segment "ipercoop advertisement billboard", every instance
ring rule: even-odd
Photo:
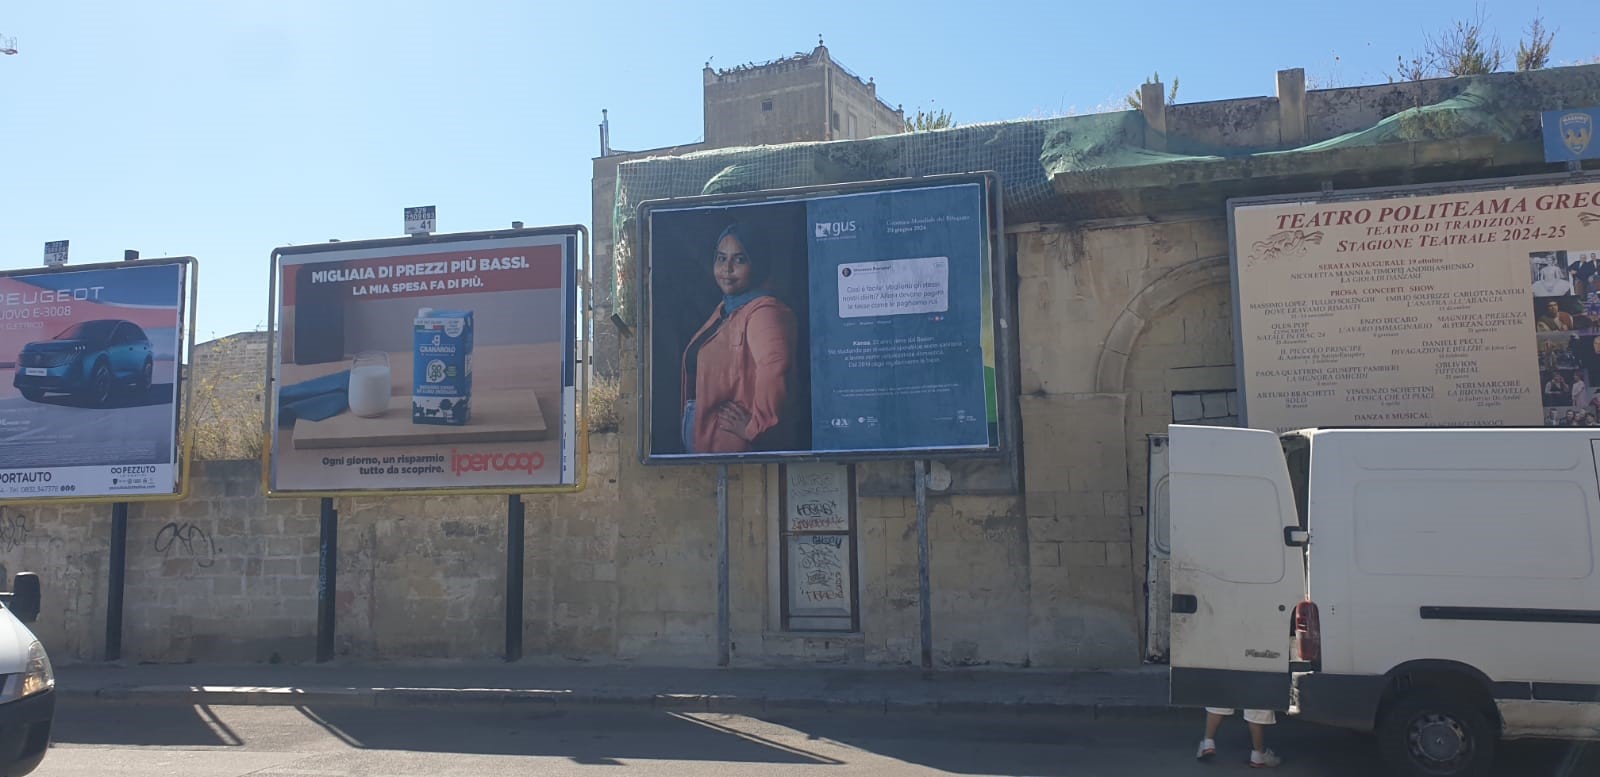
[[[0,500],[109,500],[130,501],[179,498],[183,495],[184,459],[179,408],[179,371],[191,336],[193,259],[175,258],[0,273]]]
[[[514,493],[581,488],[585,442],[579,428],[581,382],[577,371],[579,322],[576,280],[588,237],[581,227],[556,227],[279,248],[274,254],[274,344],[268,417],[272,436],[266,474],[269,495],[293,495],[407,491]]]
[[[1239,377],[1244,423],[1272,431],[1332,425],[1379,426],[1600,426],[1600,222],[1600,176],[1563,176],[1254,200],[1232,202]]]
[[[832,193],[761,193],[746,196],[662,201],[643,204],[647,332],[642,386],[648,427],[641,437],[645,460],[656,463],[725,459],[824,458],[839,459],[910,456],[920,453],[987,454],[1001,449],[997,402],[993,251],[996,187],[989,176],[964,176],[864,186]]]

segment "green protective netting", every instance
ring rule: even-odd
[[[1077,204],[1091,197],[1112,197],[1140,187],[1269,176],[1302,165],[1371,164],[1372,158],[1355,156],[1364,150],[1443,140],[1486,137],[1509,143],[1538,137],[1539,111],[1549,107],[1600,104],[1600,65],[1459,79],[1450,83],[1451,95],[1435,103],[1395,110],[1372,127],[1294,149],[1220,147],[1177,136],[1166,137],[1166,152],[1147,149],[1148,126],[1142,114],[1135,111],[981,124],[857,140],[711,150],[678,156],[634,160],[619,164],[613,220],[614,240],[611,279],[613,317],[625,327],[633,324],[638,255],[636,220],[639,203],[651,200],[944,174],[995,172],[1001,181],[1005,220],[1010,224],[1071,218]]]
[[[1007,220],[1030,220],[1049,206],[1055,194],[1040,156],[1051,134],[1071,122],[1071,118],[977,124],[942,130],[883,136],[861,140],[805,143],[697,152],[679,156],[627,161],[618,166],[615,204],[612,285],[613,317],[629,327],[634,323],[633,297],[638,251],[636,222],[639,203],[665,198],[758,191],[849,182],[973,172],[996,172],[1002,183]],[[1143,119],[1134,112],[1126,113],[1143,131]]]
[[[1484,79],[1474,79],[1459,95],[1434,104],[1410,108],[1383,119],[1371,128],[1350,133],[1294,150],[1308,152],[1403,142],[1418,142],[1480,136],[1493,137],[1510,142],[1526,132],[1525,95]]]

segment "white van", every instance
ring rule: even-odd
[[[1308,430],[1278,436],[1268,431],[1174,425],[1170,427],[1171,693],[1175,705],[1276,709],[1316,722],[1375,732],[1384,757],[1397,774],[1443,776],[1485,774],[1501,738],[1600,739],[1600,571],[1600,429],[1374,429]]]
[[[49,746],[55,705],[55,681],[50,661],[42,645],[23,623],[35,621],[41,608],[41,590],[38,575],[24,572],[15,575],[11,593],[0,593],[0,656],[0,730],[0,776],[15,777],[32,772],[42,761]]]

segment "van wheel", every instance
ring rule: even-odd
[[[1498,733],[1479,708],[1461,697],[1435,691],[1421,691],[1402,697],[1385,714],[1377,732],[1381,753],[1391,772],[1399,777],[1477,777],[1487,774],[1493,759]]]

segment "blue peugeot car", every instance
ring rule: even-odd
[[[133,322],[112,319],[84,321],[73,325],[51,339],[26,344],[19,355],[13,383],[27,400],[40,401],[48,393],[61,393],[96,407],[108,406],[118,396],[119,390],[130,389],[135,396],[144,394],[151,386],[153,375],[153,350],[146,333]]]

